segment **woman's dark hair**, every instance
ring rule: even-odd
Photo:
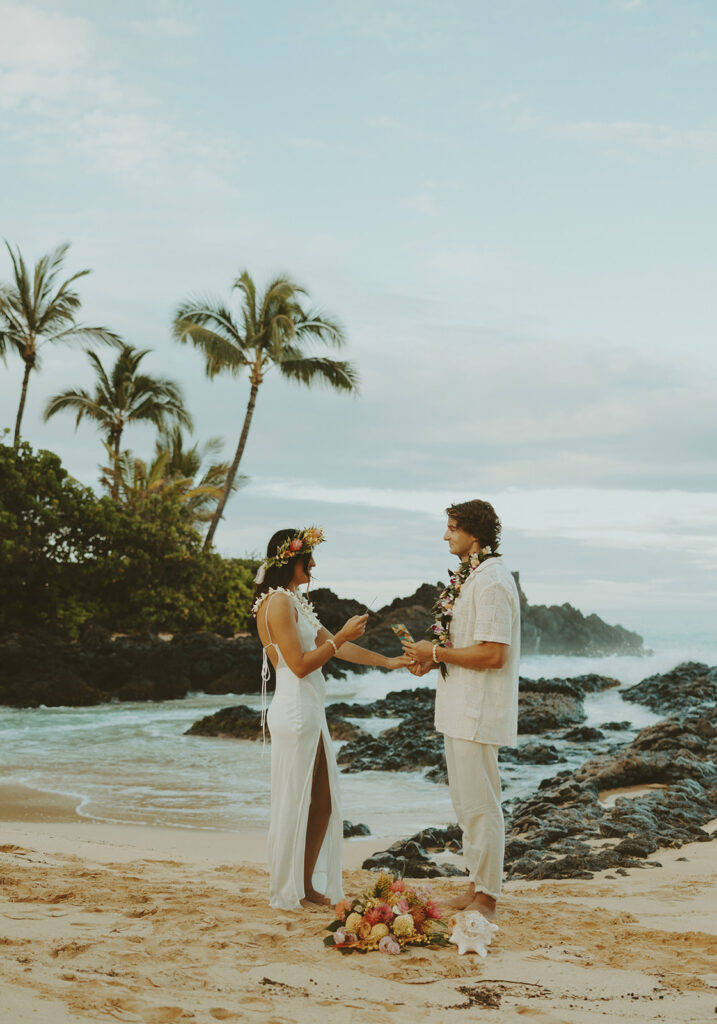
[[[447,515],[455,520],[459,528],[463,530],[478,540],[482,548],[490,546],[494,554],[497,550],[501,535],[501,522],[492,505],[487,501],[476,499],[450,506],[446,510]]]
[[[294,569],[298,561],[302,560],[307,571],[312,557],[312,551],[307,553],[295,555],[284,564],[271,566],[266,569],[263,581],[259,584],[255,584],[252,602],[252,606],[257,598],[272,588],[287,587],[291,583],[294,573]],[[276,532],[269,541],[266,552],[266,557],[271,558],[275,557],[279,548],[288,540],[293,538],[300,532],[296,529],[283,529]]]

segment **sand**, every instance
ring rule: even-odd
[[[260,1022],[268,1024],[365,1024],[486,1021],[555,1024],[619,1021],[661,1021],[669,1024],[714,1021],[717,1002],[717,894],[714,844],[706,842],[654,854],[662,866],[580,880],[507,883],[498,921],[500,929],[486,959],[448,949],[433,951],[416,948],[395,958],[376,953],[346,956],[321,944],[331,915],[320,909],[282,913],[268,908],[263,835],[120,826],[77,820],[71,808],[47,794],[29,807],[22,792],[0,790],[0,896],[0,1020],[9,1024],[81,1024],[85,1022]],[[363,857],[386,842],[366,839],[346,841],[346,894],[360,893],[372,876],[358,868]],[[438,879],[431,883],[437,897],[449,896],[465,883]]]

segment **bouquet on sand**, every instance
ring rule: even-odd
[[[449,944],[449,927],[443,919],[441,905],[431,898],[430,886],[409,888],[403,879],[396,879],[391,875],[381,871],[375,884],[358,898],[341,900],[335,907],[336,919],[327,927],[330,934],[323,939],[325,945],[346,953],[356,951],[363,953],[376,950],[389,954],[398,954],[408,945],[445,946]]]

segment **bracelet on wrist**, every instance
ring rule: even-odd
[[[435,664],[440,664],[437,656],[437,652],[439,645],[438,643],[434,643],[432,647],[432,659]]]
[[[333,653],[335,656],[338,652],[338,648],[336,644],[332,638],[327,638],[327,642],[330,644],[333,649]]]

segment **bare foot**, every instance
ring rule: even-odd
[[[477,911],[484,915],[488,921],[492,921],[496,917],[497,911],[497,904],[495,899],[483,893],[477,892],[472,902],[463,908],[467,911]]]
[[[300,902],[302,906],[327,906],[331,904],[331,901],[325,895],[313,890],[306,890],[305,897]]]
[[[447,905],[453,909],[464,910],[475,900],[476,896],[474,886],[471,882],[464,894],[451,900],[447,901]]]

